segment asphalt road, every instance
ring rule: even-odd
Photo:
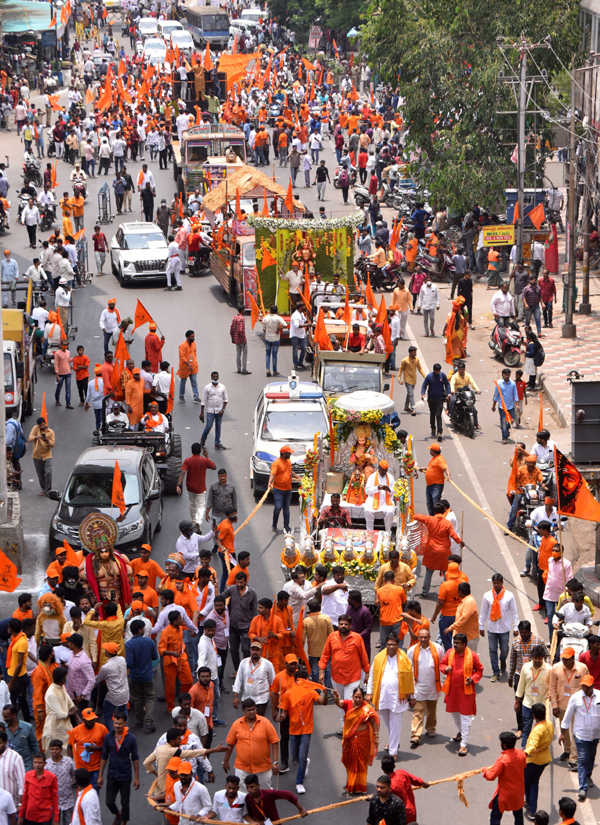
[[[254,404],[265,382],[263,338],[248,323],[250,377],[235,374],[235,350],[227,334],[234,310],[212,276],[198,279],[183,278],[183,292],[165,293],[160,286],[122,289],[111,274],[74,293],[76,340],[70,350],[83,343],[92,362],[102,362],[103,351],[99,317],[109,297],[115,296],[122,317],[133,314],[138,296],[166,334],[165,358],[177,365],[177,350],[187,328],[196,330],[200,371],[198,377],[200,387],[209,382],[211,370],[217,369],[230,394],[223,425],[222,439],[228,450],[215,456],[211,437],[207,447],[219,467],[225,467],[238,492],[240,523],[255,505],[248,477]],[[442,448],[455,481],[482,509],[504,521],[507,513],[505,490],[511,446],[502,447],[497,414],[491,414],[493,379],[500,377],[500,364],[492,359],[484,336],[474,334],[469,345],[468,367],[484,392],[478,401],[482,431],[471,441],[446,430]],[[457,746],[448,742],[456,732],[440,701],[437,739],[427,741],[416,751],[409,750],[410,716],[405,715],[400,762],[403,768],[430,781],[493,763],[500,752],[498,735],[501,730],[514,729],[513,694],[504,681],[492,685],[487,647],[483,639],[479,651],[486,671],[478,690],[478,708],[467,759],[457,758]],[[507,587],[516,593],[520,617],[534,621],[540,634],[548,632],[531,609],[536,600],[535,585],[519,578],[525,548],[509,540],[447,484],[445,492],[464,527],[464,566],[478,602],[489,587],[493,572],[503,573]],[[310,750],[311,763],[303,803],[308,809],[341,801],[346,772],[340,763],[341,741],[336,735],[336,708],[316,708],[315,729]],[[54,488],[61,490],[78,455],[91,444],[93,416],[77,406],[71,411],[53,405],[54,377],[48,370],[38,370],[35,407],[38,411],[44,390],[47,398],[49,422],[58,439],[54,454]],[[26,544],[22,590],[40,588],[48,561],[47,532],[55,505],[40,495],[30,455],[24,461],[22,504]],[[279,562],[283,538],[270,532],[272,502],[268,501],[237,539],[237,548],[252,551],[251,582],[261,596],[275,594],[284,582]],[[487,806],[495,787],[478,776],[465,783],[470,809],[459,803],[454,782],[416,793],[420,823],[434,822],[443,810],[447,820],[479,825],[488,819]],[[444,361],[444,343],[440,335],[449,305],[445,287],[436,324],[437,339],[424,339],[420,317],[410,316],[409,330],[419,349],[419,357],[430,370],[434,361]],[[160,563],[175,546],[178,522],[189,514],[186,498],[165,498],[164,529],[154,540],[153,555]],[[551,821],[556,821],[556,800],[565,793],[574,793],[574,775],[568,773],[564,763],[556,763],[544,772],[539,807],[554,811]],[[201,433],[198,406],[188,402],[174,406],[174,423],[183,440],[184,456]],[[422,465],[428,460],[429,424],[426,408],[413,418],[403,416],[403,424],[414,436],[417,459]],[[13,205],[13,229],[2,239],[24,270],[31,261],[24,227],[16,226],[16,209]],[[14,132],[1,136],[12,163],[9,173],[14,204],[22,149]],[[158,820],[158,815],[150,812],[144,797],[152,779],[142,774],[142,790],[133,794],[133,824]],[[164,704],[156,704],[157,734],[138,733],[141,759],[152,750],[159,735],[169,726]],[[90,180],[85,222],[90,236],[96,215],[97,191],[104,180]],[[157,197],[171,197],[174,189],[171,171],[159,172],[157,163],[151,165],[157,184]],[[590,800],[578,809],[579,822],[591,825],[600,792],[591,787]],[[325,207],[334,216],[352,208],[343,206],[340,193],[327,186]],[[147,330],[140,329],[130,352],[138,366],[143,356],[143,338]],[[318,213],[315,187],[297,190],[305,204]],[[16,596],[1,593],[0,610],[5,617],[15,608]],[[292,366],[290,346],[280,349],[280,371],[285,375]],[[230,697],[223,697],[221,716],[230,724],[236,717]],[[334,825],[348,821],[349,809],[329,811],[327,820]],[[415,486],[417,511],[425,512],[424,482],[422,477]],[[367,804],[359,803],[350,810],[353,821],[365,821]],[[293,771],[280,778],[279,787],[294,790],[295,776]],[[120,221],[138,217],[135,211],[103,229],[110,239]],[[223,787],[224,775],[218,758],[213,761],[217,776],[216,790]],[[324,154],[332,175],[336,165],[330,142]],[[404,404],[403,389],[396,383],[395,400],[400,412]],[[433,615],[435,595],[423,602],[426,615]],[[59,180],[66,180],[71,168],[59,162]],[[534,441],[535,421],[524,435],[528,446]],[[287,187],[287,171],[274,167],[280,182]],[[372,784],[380,773],[377,761],[368,774]],[[299,528],[297,501],[293,504],[292,524]],[[128,164],[135,181],[141,164]],[[282,803],[280,815],[295,813]],[[408,344],[400,344],[398,362]],[[24,425],[28,433],[33,420]]]

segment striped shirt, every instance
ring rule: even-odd
[[[7,747],[4,752],[0,756],[0,788],[10,793],[17,807],[24,791],[25,769],[23,758],[15,751]]]
[[[515,640],[512,645],[508,673],[508,678],[512,679],[520,676],[523,665],[531,660],[531,652],[536,645],[544,648],[546,661],[549,661],[549,650],[545,641],[538,635],[532,634],[528,643],[523,643],[520,634]]]

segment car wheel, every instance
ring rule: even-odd
[[[122,270],[120,267],[117,275],[120,284],[123,288],[125,285]]]
[[[177,484],[181,469],[182,464],[181,457],[179,457],[172,455],[168,460],[166,473],[163,480],[165,493],[168,495],[176,495],[177,491]]]
[[[162,499],[161,497],[160,506],[160,510],[159,519],[155,527],[154,532],[155,534],[159,533],[162,529],[163,515],[163,504]]]
[[[175,456],[181,459],[182,455],[182,447],[181,436],[178,434],[172,434],[172,447],[171,452],[172,456]]]

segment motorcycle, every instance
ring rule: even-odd
[[[367,188],[363,186],[359,185],[354,187],[353,196],[357,207],[361,208],[370,204],[371,200],[369,192]],[[334,184],[335,187],[335,181]]]
[[[545,490],[541,485],[529,484],[525,484],[521,496],[520,507],[517,516],[515,526],[519,529],[521,536],[527,536],[529,533],[528,522],[531,523],[531,513],[544,502]]]
[[[8,228],[8,224],[7,217],[4,211],[0,213],[0,233],[4,233]]]
[[[53,136],[51,132],[48,140],[47,153],[47,157],[51,157],[55,155],[55,141]]]
[[[553,496],[554,474],[554,464],[546,461],[538,461],[537,465],[536,465],[542,474],[543,482],[547,489],[547,496]]]
[[[40,215],[40,228],[42,232],[51,230],[56,219],[56,211],[54,205],[46,204],[38,204]]]
[[[55,344],[49,344],[45,354],[41,358],[40,362],[40,366],[49,368],[54,372],[54,358],[55,354],[60,348],[60,344],[59,343]]]
[[[20,224],[21,221],[22,213],[25,207],[27,207],[29,203],[30,197],[29,195],[19,195],[17,216],[17,220]]]
[[[85,182],[81,179],[77,179],[73,181],[73,189],[74,197],[82,197],[87,198],[86,190],[86,186]]]
[[[452,258],[451,251],[442,247],[442,259],[441,264],[438,256],[431,256],[421,248],[416,259],[416,264],[422,266],[426,274],[430,275],[440,280],[452,281],[455,271],[455,267]]]
[[[42,177],[40,164],[38,160],[30,156],[23,164],[23,171],[22,176],[26,184],[27,182],[33,182],[35,186],[43,186],[43,177]]]
[[[275,121],[282,115],[282,107],[280,103],[276,102],[272,102],[268,108],[268,124],[271,128],[275,125]]]
[[[347,170],[349,176],[350,186],[354,186],[356,184],[357,176],[357,172],[356,168],[352,168]],[[334,188],[338,189],[340,188],[339,179],[341,170],[339,165],[335,171],[333,182]]]
[[[366,285],[369,279],[373,288],[388,291],[395,289],[399,282],[404,280],[399,270],[398,265],[387,265],[383,267],[379,275],[376,264],[367,258],[361,257],[355,263],[355,268],[358,275]]]
[[[493,329],[488,343],[495,356],[502,359],[507,367],[513,368],[520,366],[521,356],[521,348],[523,337],[521,332],[517,323],[513,321],[509,323],[508,328],[498,323]]]
[[[588,650],[589,646],[588,637],[590,632],[590,628],[584,624],[579,622],[571,622],[562,624],[561,630],[563,634],[559,644],[561,656],[564,649],[571,646],[575,652],[575,660],[578,661],[581,654]]]
[[[456,392],[454,404],[453,414],[451,418],[451,422],[464,431],[469,438],[474,438],[475,428],[475,394],[473,390],[468,387],[464,387]]]

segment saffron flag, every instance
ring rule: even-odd
[[[263,271],[267,268],[271,266],[277,266],[277,262],[267,247],[265,246],[263,249],[263,253],[261,261],[261,270]]]
[[[21,582],[21,580],[17,574],[17,566],[7,557],[3,551],[0,551],[0,591],[9,592],[14,592]]]
[[[346,289],[344,311],[342,317],[343,322],[348,328],[348,335],[350,331],[351,313],[351,309],[349,303],[349,291],[347,286]]]
[[[85,232],[85,228],[83,228],[73,235],[74,240],[76,240],[76,241],[80,239],[84,236]]]
[[[261,215],[263,217],[270,217],[270,213],[269,211],[266,193],[266,188],[264,191],[264,198],[263,209]]]
[[[114,360],[120,360],[124,362],[130,359],[130,355],[124,340],[122,331],[121,329],[119,336],[117,344],[114,351]]]
[[[318,344],[320,349],[332,351],[333,348],[325,327],[325,321],[323,311],[320,307],[317,317],[314,334],[314,341]]]
[[[89,104],[93,103],[94,97],[91,87],[90,87],[86,90],[85,99],[85,104]]]
[[[305,304],[309,313],[311,312],[311,302],[310,281],[310,277],[308,273],[306,273],[304,283],[304,289],[302,297]]]
[[[119,508],[121,515],[125,513],[127,508],[125,503],[124,496],[121,472],[118,461],[115,461],[115,464],[113,476],[111,502],[112,505]]]
[[[516,492],[517,488],[518,460],[517,462],[517,447],[515,447],[512,466],[510,475],[507,484],[507,488],[506,493],[508,498],[512,503],[513,494]]]
[[[511,222],[515,225],[520,216],[519,211],[519,205],[518,200],[515,205],[513,216],[513,221]]]
[[[369,305],[373,308],[377,307],[374,294],[371,286],[370,279],[370,274],[367,277],[367,283],[365,291],[365,297]]]
[[[528,216],[533,224],[538,231],[543,223],[545,219],[545,210],[543,204],[539,204],[529,212]]]
[[[382,334],[384,339],[385,345],[386,354],[389,355],[393,350],[393,345],[391,336],[391,332],[387,317],[387,313],[383,323],[383,327]]]
[[[174,369],[172,366],[171,371],[171,380],[168,397],[167,410],[167,414],[171,413],[173,409],[175,397],[175,386],[174,373]]]
[[[40,417],[41,417],[45,420],[46,424],[48,424],[48,420],[46,406],[46,402],[45,397],[46,393],[44,392],[43,394],[41,408],[40,413]]]
[[[134,317],[134,324],[133,331],[147,322],[153,322],[153,318],[151,316],[138,298]]]
[[[203,63],[205,71],[211,71],[213,68],[213,64],[210,52],[210,47],[207,41],[205,52],[204,59]]]
[[[303,639],[303,626],[304,608],[302,608],[300,612],[294,640],[294,650],[297,656],[305,662],[308,672],[310,672],[310,665],[304,648]]]
[[[294,207],[292,187],[291,176],[289,179],[287,193],[285,198],[284,203],[291,217],[294,213]]]
[[[387,309],[383,292],[381,295],[381,300],[380,304],[376,318],[376,323],[383,325],[387,317]]]
[[[58,26],[57,25],[57,18],[55,13],[50,22],[50,28]]]
[[[543,399],[542,392],[540,392],[539,395],[539,399],[540,407],[538,425],[538,432],[544,429],[543,422]]]
[[[251,292],[248,291],[248,295],[250,303],[251,313],[251,328],[253,329],[260,316],[260,312],[257,304]]]
[[[509,425],[512,424],[513,419],[506,407],[502,393],[500,390],[498,383],[495,380],[494,382],[498,391],[499,397],[500,402],[505,415],[506,420]]]
[[[556,506],[558,514],[596,522],[600,522],[600,503],[595,499],[582,475],[571,461],[555,447]]]
[[[118,75],[119,77],[123,76],[126,72],[127,70],[125,60],[122,58],[120,61],[118,69]]]
[[[242,221],[243,218],[241,208],[239,189],[236,187],[235,205],[236,211],[236,217],[238,221]]]

